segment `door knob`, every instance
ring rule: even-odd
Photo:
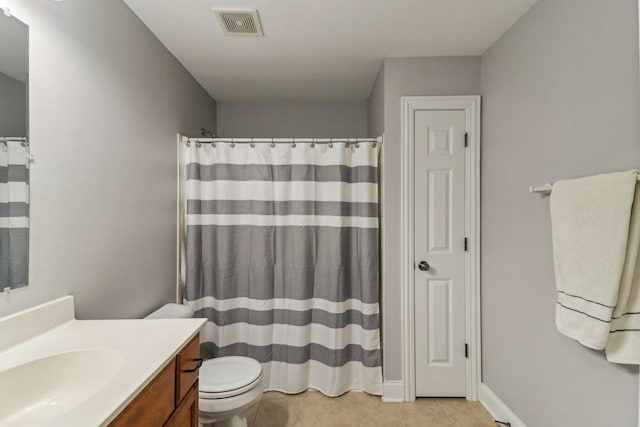
[[[419,270],[423,271],[427,271],[430,269],[430,265],[425,261],[420,261],[418,265]]]

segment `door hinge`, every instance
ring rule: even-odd
[[[468,358],[468,345],[469,344],[465,343],[465,349],[464,347],[465,354],[465,358]]]
[[[464,146],[465,148],[468,147],[468,133],[465,133],[464,138]]]
[[[468,251],[468,238],[465,237],[464,240],[464,251]]]

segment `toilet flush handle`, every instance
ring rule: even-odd
[[[198,370],[202,365],[203,364],[203,360],[202,358],[198,358],[193,360],[197,362],[197,363],[195,368],[186,370],[183,370],[183,372],[194,372]]]

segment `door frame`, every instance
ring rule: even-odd
[[[466,342],[468,346],[468,357],[466,361],[466,400],[478,400],[478,390],[481,379],[480,276],[480,121],[481,98],[478,94],[471,96],[401,96],[401,118],[402,124],[401,143],[402,165],[401,218],[401,260],[402,278],[401,282],[402,296],[401,314],[402,320],[401,344],[402,362],[402,380],[404,391],[404,401],[412,401],[416,400],[415,381],[415,316],[414,297],[415,293],[414,272],[415,255],[414,250],[414,132],[415,112],[426,110],[464,110],[466,115],[466,131],[468,135],[468,145],[465,158],[465,234],[469,240],[468,250],[465,257],[465,292]]]

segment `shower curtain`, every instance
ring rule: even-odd
[[[202,357],[238,355],[252,357],[263,364],[266,389],[292,393],[315,389],[334,397],[350,390],[360,390],[381,395],[382,382],[379,328],[378,235],[378,172],[379,144],[367,142],[358,145],[342,143],[324,144],[233,144],[229,143],[205,144],[190,143],[186,150],[186,265],[185,302],[201,317],[209,319],[202,333]]]
[[[27,142],[10,140],[0,142],[0,290],[6,287],[16,288],[27,285],[28,279],[29,191],[29,174],[28,147]]]

